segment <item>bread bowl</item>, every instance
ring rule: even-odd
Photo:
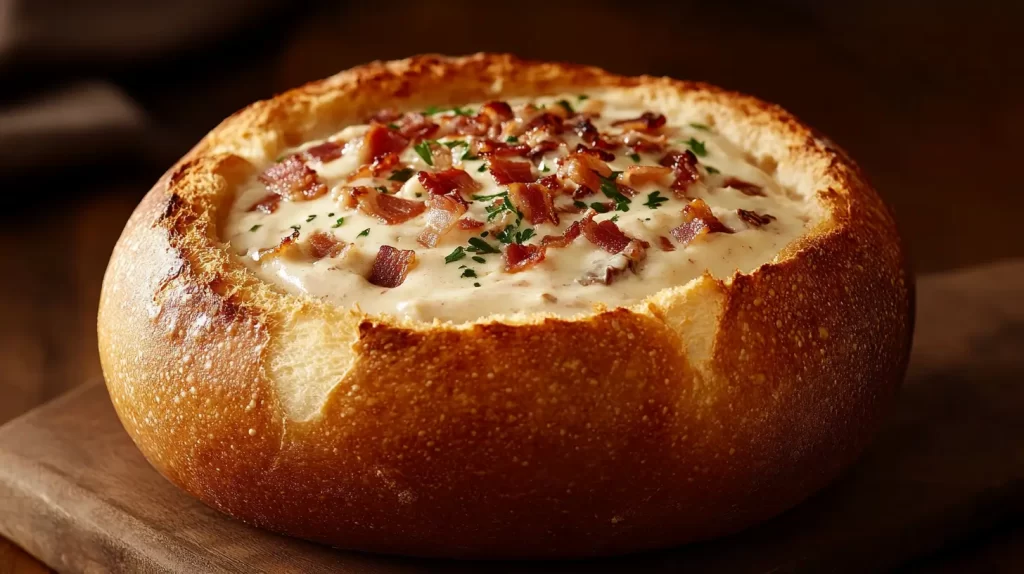
[[[158,181],[128,221],[105,275],[98,320],[102,365],[116,412],[145,457],[170,481],[218,510],[262,528],[346,548],[421,556],[504,558],[583,557],[663,547],[728,534],[782,512],[828,483],[863,450],[905,372],[911,337],[913,286],[891,215],[858,168],[841,150],[776,106],[708,85],[662,78],[617,76],[595,68],[480,54],[461,58],[426,56],[362,66],[246,107],[220,124]]]

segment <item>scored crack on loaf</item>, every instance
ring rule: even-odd
[[[99,307],[100,354],[114,405],[127,430],[151,463],[177,485],[219,510],[261,527],[349,548],[419,555],[474,557],[590,556],[660,547],[729,533],[779,513],[818,489],[852,461],[868,440],[905,371],[912,327],[912,284],[891,215],[847,155],[776,106],[711,86],[662,78],[617,76],[593,68],[482,54],[459,58],[431,56],[368,64],[255,104],[226,119],[160,180],[131,217],[110,261]],[[547,310],[536,307],[472,318],[428,307],[387,314],[364,298],[366,311],[326,294],[290,289],[250,260],[269,246],[244,243],[253,223],[239,206],[260,181],[271,190],[277,174],[309,176],[288,159],[363,123],[385,109],[397,110],[393,130],[405,127],[402,113],[499,101],[535,100],[568,94],[625,97],[676,126],[695,124],[714,128],[703,146],[729,146],[793,204],[800,231],[740,271],[693,272],[682,282],[602,306]],[[662,193],[713,231],[714,193],[743,193],[706,170],[714,161],[707,157],[694,171],[707,187],[670,197],[676,163]],[[338,261],[360,239],[322,225],[330,211],[319,209],[295,239],[304,257]],[[400,285],[419,269],[449,271],[426,246],[389,246],[416,253],[417,262],[389,251],[390,267],[374,277],[367,261],[359,270],[376,285]],[[616,222],[642,240],[628,224],[653,191],[643,187],[627,212],[612,193],[590,195],[583,204],[609,200],[608,214],[570,214],[558,230],[579,218]],[[325,171],[316,171],[325,188],[300,183],[311,197],[278,198],[285,212],[304,201],[339,200]],[[509,273],[509,244],[487,237],[501,254],[480,254],[479,272]],[[778,225],[756,209],[722,225],[740,228]],[[644,279],[643,270],[625,270],[604,290]],[[688,232],[670,237],[675,256],[690,248]],[[428,177],[378,192],[398,197]],[[435,249],[455,247],[457,234],[440,237]],[[398,159],[436,174],[409,155]],[[629,183],[607,175],[598,185]],[[538,217],[533,229],[554,225]]]

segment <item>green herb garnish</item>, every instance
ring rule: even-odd
[[[441,112],[442,108],[432,105],[425,109],[422,113],[425,115],[433,115]]]
[[[466,254],[464,248],[461,246],[455,248],[455,250],[445,257],[446,264],[454,262],[464,258]]]
[[[312,222],[317,216],[316,214],[312,214],[308,216],[305,221],[308,222]]]
[[[389,193],[389,189],[387,187],[381,186],[377,186],[375,189],[380,192],[386,195],[387,194]]]
[[[400,128],[397,124],[393,123],[388,123],[387,126],[390,129],[395,130],[399,130]]]
[[[487,165],[488,164],[484,163],[477,169],[477,172],[485,172],[487,169]]]
[[[705,157],[708,153],[704,143],[693,138],[690,138],[689,140],[683,143],[688,146],[695,155],[699,157]]]
[[[474,287],[481,287],[481,284],[478,282],[474,282]]]
[[[343,225],[344,221],[344,217],[339,217],[331,227],[333,228],[337,228]]]
[[[599,202],[594,202],[589,206],[594,210],[599,213],[605,213],[609,210],[605,205]]]
[[[491,253],[499,253],[500,251],[482,239],[477,237],[471,237],[468,241],[471,247],[467,248],[467,251],[484,254]]]
[[[556,102],[563,107],[569,115],[575,115],[575,111],[571,105],[567,100],[563,99]]]
[[[441,142],[442,144],[450,149],[460,146],[468,146],[468,142],[461,140],[453,140],[455,141]]]
[[[589,97],[589,96],[585,94],[581,94],[577,96],[577,99],[580,101],[584,101],[590,98]]]
[[[411,168],[402,168],[404,169],[395,170],[388,179],[391,181],[395,181],[404,183],[411,178],[415,170]]]
[[[694,128],[703,131],[710,131],[710,127],[705,124],[699,123],[690,123],[689,125]]]
[[[577,200],[573,202],[574,206],[580,209],[587,209],[587,204],[581,201]]]
[[[610,221],[615,222],[617,222],[619,218],[619,214],[614,214],[610,219]]]
[[[477,262],[480,263],[486,263],[486,260],[482,257],[478,256],[474,256],[473,255],[472,260]]]
[[[301,229],[301,225],[297,224],[295,225],[290,226],[290,228],[296,231],[298,231]]]
[[[335,213],[333,212],[331,212],[327,214],[327,217],[334,217],[335,215]]]
[[[366,228],[357,235],[357,239],[359,237],[363,237],[368,236],[370,232],[370,228]]]
[[[415,151],[423,160],[428,166],[433,166],[433,162],[431,152],[429,145],[429,141],[423,141],[418,143],[413,146]]]
[[[712,166],[709,166],[705,165],[705,168],[709,174],[717,174],[722,173],[718,169]]]
[[[464,269],[461,275],[462,278],[476,278],[478,277],[475,271],[476,270],[474,270],[470,268],[465,268],[467,269]]]
[[[254,232],[263,226],[260,224],[256,224],[252,226],[249,231],[252,232]]]
[[[517,136],[509,136],[505,139],[507,143],[517,143],[519,140]]]
[[[607,178],[595,173],[601,181],[600,190],[605,196],[616,202],[615,210],[620,211],[629,211],[629,204],[631,200],[620,192],[617,184],[615,180],[621,172],[613,171]]]
[[[636,163],[640,163],[641,159],[640,155],[636,153],[634,153],[629,155],[630,158]]]
[[[655,191],[648,194],[647,201],[643,204],[651,209],[657,209],[663,203],[668,201],[669,199],[660,195],[660,191]]]

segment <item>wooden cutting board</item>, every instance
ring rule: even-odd
[[[122,430],[101,383],[91,383],[0,428],[0,533],[60,571],[127,572],[357,572],[378,573],[455,571],[664,572],[789,572],[862,571],[893,567],[1024,510],[1024,261],[924,279],[919,286],[918,329],[910,371],[895,412],[868,452],[844,477],[797,508],[765,524],[726,539],[664,551],[597,561],[476,563],[396,558],[340,551],[263,532],[227,518],[186,496],[152,470]]]

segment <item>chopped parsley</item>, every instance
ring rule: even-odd
[[[718,169],[712,166],[707,166],[706,164],[705,168],[709,174],[717,174],[722,173]]]
[[[363,237],[368,236],[370,232],[370,228],[366,228],[357,235],[357,239],[359,237]]]
[[[577,200],[573,202],[574,206],[580,209],[587,209],[587,204],[581,201]]]
[[[467,142],[462,140],[453,140],[455,141],[441,142],[442,144],[450,149],[460,146],[468,146]]]
[[[570,115],[575,115],[575,111],[571,105],[567,100],[563,99],[556,102]]]
[[[615,181],[618,176],[622,172],[614,171],[607,178],[595,173],[599,178],[601,182],[600,189],[602,193],[616,203],[615,211],[629,211],[629,204],[631,200],[620,192]]]
[[[344,221],[344,217],[339,217],[331,227],[333,228],[337,228],[343,225]]]
[[[705,124],[701,123],[690,123],[689,125],[694,128],[703,131],[710,131],[710,127]]]
[[[308,216],[305,221],[308,222],[312,222],[317,216],[316,214],[312,214]]]
[[[477,262],[480,263],[486,263],[486,260],[482,257],[478,256],[474,256],[473,255],[472,260]]]
[[[481,284],[478,282],[474,282],[474,287],[481,287]]]
[[[489,195],[475,195],[471,196],[472,200],[481,201],[493,199],[501,197],[503,198],[507,197],[507,192],[498,193]]]
[[[260,224],[256,224],[252,226],[249,231],[252,232],[254,232],[263,226]]]
[[[619,214],[614,214],[610,219],[610,221],[615,222],[617,222],[619,218]]]
[[[518,137],[513,135],[514,136],[509,136],[506,138],[506,142],[509,143],[516,143],[519,141]]]
[[[695,155],[699,157],[705,157],[708,153],[704,142],[699,141],[694,138],[690,138],[689,140],[683,143],[688,146]]]
[[[389,129],[394,130],[398,130],[401,128],[395,123],[388,123],[387,126]]]
[[[445,257],[446,264],[454,262],[463,259],[466,255],[464,248],[461,246],[455,248],[450,254]]]
[[[487,165],[488,164],[484,163],[477,169],[477,172],[485,172],[487,169]]]
[[[473,115],[471,109],[457,106],[450,110],[457,116],[469,116]]]
[[[520,244],[524,243],[534,236],[535,232],[533,228],[529,228],[517,231],[516,229],[519,224],[518,220],[515,226],[511,225],[508,226],[501,232],[497,236],[500,241],[504,243],[516,243]]]
[[[428,166],[433,166],[433,161],[429,144],[430,142],[425,140],[414,145],[413,147],[415,151],[423,160]]]
[[[411,178],[415,170],[411,168],[402,168],[404,169],[395,170],[388,179],[391,181],[404,182]]]
[[[386,195],[387,194],[389,193],[389,189],[386,187],[382,186],[378,186],[377,185],[376,190]]]
[[[298,231],[301,229],[301,225],[297,224],[295,225],[290,226],[290,228],[296,231]]]
[[[585,94],[581,94],[577,96],[577,99],[580,101],[584,101],[590,98],[589,97],[589,96]]]
[[[594,202],[590,204],[590,208],[594,209],[597,213],[605,213],[609,210],[605,205],[599,202]]]
[[[484,231],[479,235],[482,237],[486,237],[490,234],[489,233],[488,231]]]
[[[655,191],[648,194],[647,201],[643,204],[651,209],[657,209],[663,203],[669,200],[667,197],[662,197],[659,191]]]
[[[425,109],[422,113],[425,115],[433,115],[439,113],[444,110],[440,107],[432,105]]]
[[[331,212],[327,214],[327,217],[334,217],[335,215],[335,213],[333,212]]]
[[[474,270],[470,268],[465,268],[467,269],[464,269],[461,275],[462,278],[478,278],[477,274],[476,274],[475,270]]]
[[[423,193],[419,192],[416,192],[415,195],[418,198],[422,197]]]
[[[492,253],[499,253],[500,251],[482,239],[477,237],[473,237],[468,240],[471,247],[465,249],[470,252],[483,254]]]
[[[640,163],[641,159],[640,155],[637,153],[633,153],[628,156],[636,163]]]

